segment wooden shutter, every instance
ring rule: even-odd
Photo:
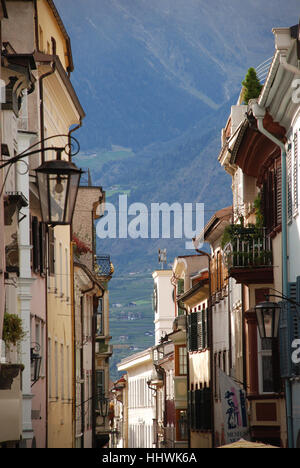
[[[40,222],[39,225],[39,237],[40,257],[40,273],[42,274],[46,274],[46,228],[44,223]]]
[[[54,275],[55,273],[55,246],[54,229],[53,227],[49,227],[48,230],[48,263],[49,275]]]
[[[197,335],[198,335],[197,331],[198,323],[198,314],[196,313],[192,313],[188,316],[189,332],[189,351],[197,351],[198,349],[198,340]]]
[[[300,308],[294,304],[284,301],[282,304],[282,310],[280,318],[279,340],[280,346],[280,356],[281,378],[289,378],[293,376],[300,376],[300,364],[296,364],[292,362],[291,358],[293,350],[291,345],[295,339],[300,339]],[[291,282],[288,286],[288,297],[296,302],[300,302],[300,277],[298,277],[296,282]]]
[[[38,218],[33,216],[32,221],[32,266],[35,273],[39,272],[40,264],[40,240],[39,225]]]
[[[203,321],[202,310],[199,312],[197,312],[197,337],[198,343],[197,347],[200,351],[201,350],[204,348],[203,333]]]
[[[294,135],[294,154],[293,175],[293,214],[294,216],[298,214],[298,135],[297,130]]]
[[[280,164],[278,162],[276,169],[276,191],[275,189],[276,195],[276,223],[278,227],[282,222],[282,176],[281,161]]]
[[[287,183],[288,195],[287,193],[288,201],[288,221],[291,221],[292,217],[293,206],[292,193],[292,157],[291,146],[290,144],[288,149],[287,156],[287,179],[288,177]]]

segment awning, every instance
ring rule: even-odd
[[[258,442],[250,442],[243,439],[240,439],[240,440],[234,443],[226,445],[217,448],[247,448],[245,449],[252,448],[274,448],[278,449],[279,447],[274,446],[265,444]]]

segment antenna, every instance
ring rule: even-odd
[[[164,264],[167,264],[167,250],[165,249],[159,249],[158,252],[158,260],[161,265],[161,269],[163,269]]]

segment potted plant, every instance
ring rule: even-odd
[[[22,322],[21,318],[17,314],[13,314],[5,313],[4,317],[3,330],[3,334],[2,338],[6,345],[16,345],[23,340],[26,334],[23,329]]]

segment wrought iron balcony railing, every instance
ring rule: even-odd
[[[260,230],[256,228],[242,228],[238,234],[232,236],[231,240],[224,248],[224,262],[228,269],[235,268],[271,267],[273,264],[272,243],[270,237],[267,236],[264,228]]]
[[[110,257],[109,255],[99,255],[95,256],[95,272],[100,276],[109,276],[113,273]]]

